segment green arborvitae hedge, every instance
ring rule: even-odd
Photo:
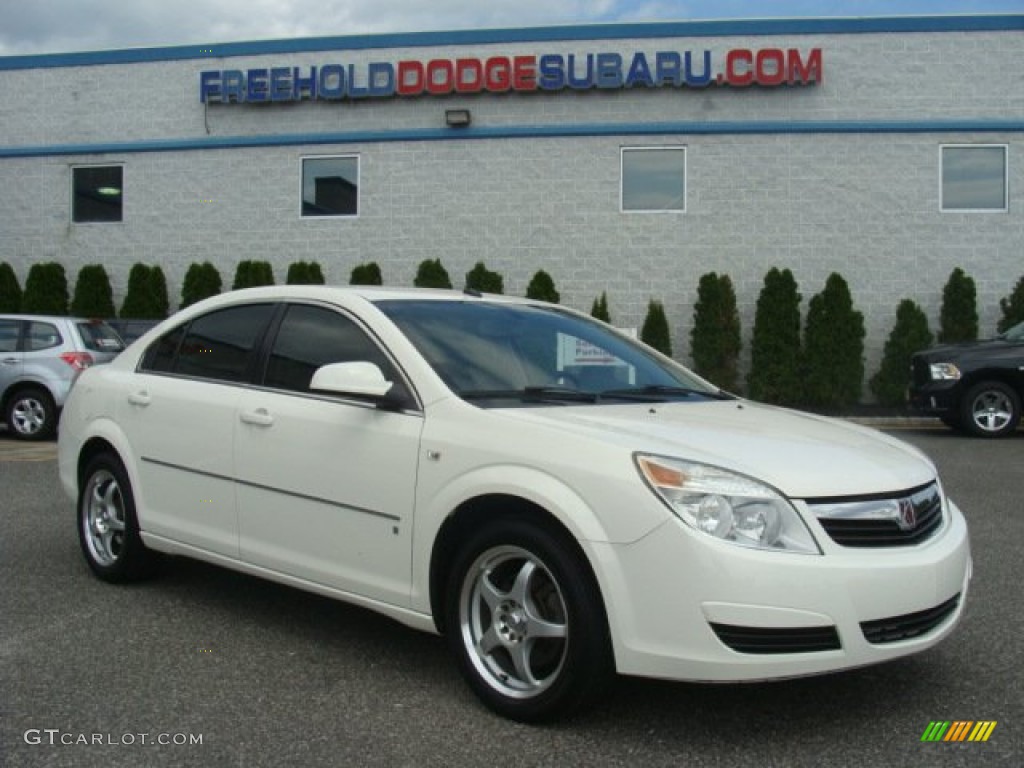
[[[151,267],[137,262],[130,270],[127,289],[119,316],[126,319],[162,319],[168,316],[169,306],[166,280],[162,268],[158,266]]]
[[[757,302],[751,345],[751,366],[747,379],[749,397],[755,400],[779,404],[797,404],[801,397],[800,374],[800,296],[796,281],[791,271],[774,268],[767,273]]]
[[[451,289],[453,287],[448,273],[439,259],[429,260],[422,261],[419,265],[416,276],[414,280],[414,286],[425,288]]]
[[[553,278],[544,270],[538,270],[531,279],[526,290],[526,297],[532,299],[556,304],[560,302],[560,295],[555,286]]]
[[[325,284],[325,278],[319,263],[312,261],[308,262],[302,261],[298,261],[289,265],[286,277],[286,284],[293,285],[321,285]]]
[[[997,325],[997,330],[1002,333],[1015,325],[1024,321],[1024,275],[1018,281],[1012,293],[999,301],[1002,312],[1002,316]]]
[[[897,308],[895,324],[885,344],[880,368],[870,380],[870,389],[879,403],[888,406],[904,406],[906,399],[906,394],[911,378],[911,358],[914,353],[930,346],[934,340],[924,311],[912,300],[904,299]]]
[[[607,323],[611,324],[611,319],[606,292],[602,292],[601,296],[595,299],[590,312],[591,316]]]
[[[104,266],[100,264],[83,266],[79,271],[70,308],[72,314],[80,317],[95,318],[111,318],[115,316],[115,309],[113,301],[111,284]]]
[[[976,286],[974,280],[957,266],[952,272],[943,290],[940,320],[939,341],[943,343],[953,343],[976,340],[978,336],[978,319]]]
[[[223,287],[221,275],[215,266],[210,261],[206,261],[201,264],[193,262],[188,268],[183,282],[180,307],[184,308],[206,298],[217,295],[221,292]]]
[[[803,360],[803,393],[802,404],[818,408],[835,409],[849,406],[860,402],[864,375],[864,343],[865,331],[863,314],[855,309],[847,282],[838,273],[831,273],[822,292],[812,297],[809,304],[804,337]]]
[[[275,285],[272,265],[268,261],[250,260],[243,260],[237,265],[234,280],[232,286],[232,290],[254,287]]]
[[[737,389],[739,376],[738,367],[741,344],[741,328],[734,287],[728,275],[718,275],[713,272],[701,276],[698,287],[698,298],[694,311],[694,323],[691,333],[691,354],[696,372],[722,389],[733,391]]]
[[[28,314],[43,315],[67,315],[69,307],[68,285],[64,266],[55,262],[32,264],[28,274],[21,303],[21,312]]]
[[[664,308],[661,302],[650,300],[647,313],[641,329],[641,341],[668,356],[672,356],[672,349],[669,326]]]
[[[382,270],[376,262],[365,263],[358,265],[352,269],[350,280],[350,285],[363,285],[378,286],[383,285]]]
[[[488,269],[482,261],[476,264],[465,276],[465,291],[474,290],[482,293],[499,294],[503,294],[504,290],[503,279],[501,274]]]
[[[0,312],[9,313],[20,313],[22,304],[22,291],[13,267],[8,262],[1,262],[0,267]]]

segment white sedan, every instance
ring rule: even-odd
[[[283,286],[230,292],[194,305],[157,326],[110,364],[83,373],[62,413],[59,448],[61,483],[77,505],[77,524],[85,559],[98,577],[115,582],[149,576],[161,553],[193,557],[371,608],[415,628],[444,634],[472,690],[494,711],[525,722],[556,717],[595,700],[612,673],[697,681],[759,680],[813,674],[886,661],[930,648],[951,633],[963,612],[971,571],[967,526],[925,455],[892,437],[849,424],[753,403],[722,392],[670,360],[602,323],[560,306],[510,298],[394,289]]]

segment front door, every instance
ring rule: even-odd
[[[407,391],[387,357],[355,321],[331,307],[297,303],[287,308],[271,350],[261,388],[246,391],[240,399],[235,428],[235,458],[241,554],[243,560],[285,574],[386,603],[407,606],[410,598],[412,522],[419,442],[423,421],[419,412],[382,410],[369,403],[309,392],[309,383],[315,369],[330,362],[373,361],[402,391]]]

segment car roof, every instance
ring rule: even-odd
[[[462,301],[474,299],[492,302],[516,304],[535,304],[535,300],[498,294],[484,294],[474,291],[462,291],[451,289],[442,289],[407,287],[337,285],[276,285],[228,291],[211,298],[223,298],[229,301],[234,298],[255,298],[274,299],[297,298],[316,298],[325,299],[347,297],[357,297],[372,302],[387,300],[395,300]]]
[[[107,322],[102,318],[87,318],[78,316],[22,314],[14,313],[0,313],[0,319],[29,320],[52,322],[59,322],[63,321],[89,323],[96,323]]]

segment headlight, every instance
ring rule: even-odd
[[[961,372],[954,363],[934,363],[929,365],[931,380],[959,380],[961,377]]]
[[[791,504],[774,489],[749,477],[713,466],[638,453],[635,457],[639,471],[649,486],[678,517],[694,529],[719,539],[742,546],[766,550],[815,554],[821,553],[809,531]]]

